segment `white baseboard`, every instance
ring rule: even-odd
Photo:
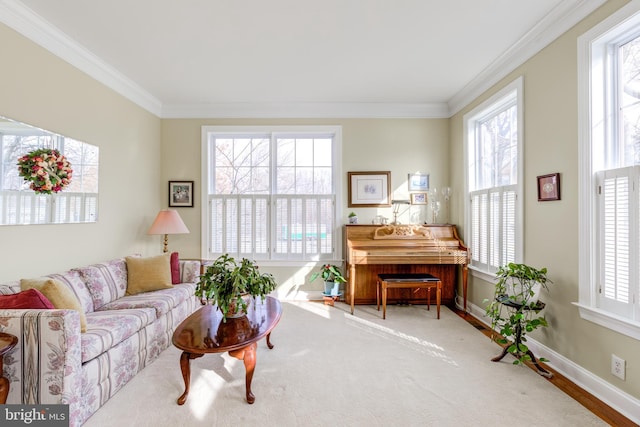
[[[527,337],[527,344],[537,357],[544,357],[550,361],[545,363],[580,387],[604,402],[634,422],[640,425],[640,400],[628,394],[558,353],[529,337]],[[467,302],[468,313],[490,327],[490,320],[486,317],[484,308],[478,306]],[[456,305],[460,310],[463,307],[462,298],[457,298]]]

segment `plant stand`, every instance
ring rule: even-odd
[[[541,302],[537,302],[535,306],[531,307],[516,303],[508,299],[508,297],[498,297],[496,300],[506,307],[517,312],[521,312],[524,310],[528,310],[541,311],[545,306],[545,304]],[[500,362],[509,352],[508,350],[510,346],[515,344],[518,349],[522,341],[522,328],[521,324],[517,324],[515,331],[515,341],[506,345],[501,354],[491,359],[494,362]],[[531,350],[527,350],[526,354],[530,357],[531,361],[539,374],[547,378],[552,378],[553,374],[542,367],[537,359]]]

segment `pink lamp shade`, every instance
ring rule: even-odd
[[[177,211],[168,209],[160,211],[156,217],[148,232],[149,235],[155,235],[159,234],[164,235],[164,246],[163,251],[167,253],[168,237],[169,234],[186,234],[190,232],[182,220]]]

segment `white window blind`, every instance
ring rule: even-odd
[[[628,317],[633,315],[632,292],[632,283],[637,283],[640,264],[638,257],[638,247],[640,240],[638,234],[638,212],[639,212],[637,192],[639,166],[600,171],[596,174],[598,190],[598,203],[600,239],[600,250],[598,303],[599,307]]]
[[[470,198],[472,225],[471,253],[472,259],[472,265],[486,272],[495,272],[499,266],[515,261],[516,250],[515,241],[516,195],[515,186],[507,186],[476,191],[470,194]]]

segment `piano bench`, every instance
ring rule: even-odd
[[[388,274],[378,274],[378,278],[376,290],[377,310],[380,311],[380,295],[382,295],[383,319],[386,319],[387,288],[394,288],[427,289],[427,304],[428,310],[430,310],[431,298],[431,289],[436,287],[436,297],[437,319],[440,319],[440,311],[442,287],[442,283],[439,278],[427,273],[390,273]]]

